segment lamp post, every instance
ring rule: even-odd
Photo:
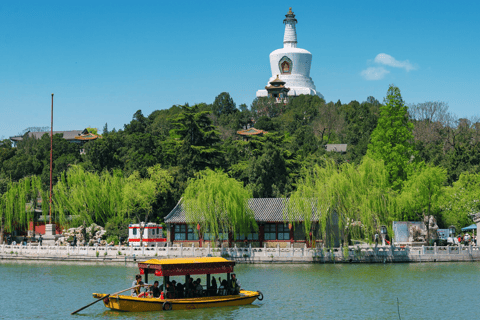
[[[382,246],[385,246],[385,237],[387,233],[387,227],[385,225],[381,225],[383,226],[380,226],[380,228],[382,239]]]

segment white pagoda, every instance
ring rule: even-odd
[[[270,63],[272,75],[268,82],[266,89],[257,91],[256,97],[266,97],[269,95],[267,88],[271,82],[278,78],[284,82],[284,87],[288,88],[288,96],[297,96],[302,94],[309,95],[317,95],[323,98],[323,95],[318,92],[310,76],[310,71],[312,55],[309,51],[297,47],[297,43],[296,26],[297,21],[291,7],[284,20],[285,27],[284,41],[284,47],[276,50],[270,53]]]

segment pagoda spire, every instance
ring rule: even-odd
[[[290,7],[288,12],[285,16],[287,17],[282,21],[285,25],[284,41],[284,48],[296,48],[297,46],[297,41],[296,28],[295,26],[297,22],[297,19],[295,19],[295,15],[292,11],[292,8]]]

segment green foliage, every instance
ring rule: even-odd
[[[117,236],[111,235],[112,236],[108,236],[106,240],[107,244],[110,244],[113,240],[114,244],[114,245],[118,245],[119,243],[119,238]]]
[[[409,178],[405,183],[400,198],[399,205],[403,212],[403,216],[399,217],[402,220],[416,220],[419,218],[424,218],[432,215],[437,216],[440,210],[439,201],[442,197],[444,190],[443,185],[446,179],[446,170],[438,167],[419,165],[412,173]]]
[[[387,168],[391,185],[397,190],[401,188],[402,182],[406,180],[408,172],[408,167],[414,152],[412,142],[413,144],[413,124],[409,122],[408,109],[405,105],[398,88],[391,85],[388,90],[384,106],[380,107],[381,111],[377,126],[371,135],[371,142],[368,148],[369,154],[373,159],[383,160]]]
[[[463,227],[470,225],[472,222],[470,215],[480,212],[480,173],[475,174],[466,172],[466,173],[461,174],[459,180],[453,183],[453,186],[445,188],[443,196],[438,199],[440,209],[443,223],[446,228],[453,224],[458,231]]]
[[[237,181],[221,171],[213,171],[208,169],[198,174],[197,179],[191,179],[183,195],[183,203],[186,213],[187,222],[194,225],[199,224],[203,232],[209,232],[215,240],[221,231],[230,231],[236,236],[237,233],[242,234],[248,234],[258,229],[251,210],[248,206],[248,199],[252,196],[251,192],[244,188],[241,182]]]
[[[221,94],[216,97],[212,105],[212,110],[214,115],[219,116],[234,113],[238,111],[236,107],[235,103],[231,97],[228,92],[222,92]]]
[[[209,168],[215,168],[219,160],[221,152],[217,146],[220,140],[218,132],[213,125],[209,117],[210,111],[199,111],[199,105],[191,107],[187,105],[181,107],[183,112],[173,120],[174,129],[171,130],[170,135],[176,144],[175,151],[178,156],[178,161],[183,171],[190,177],[196,172]]]
[[[113,217],[108,220],[105,226],[106,234],[107,238],[114,237],[118,239],[122,238],[124,239],[128,238],[128,221],[126,221],[123,217],[117,216],[118,217]]]
[[[123,200],[123,191],[126,181],[121,171],[114,171],[111,175],[108,171],[104,171],[100,174],[85,171],[81,166],[73,165],[67,172],[62,174],[60,180],[55,186],[53,191],[54,197],[54,208],[58,214],[59,222],[63,225],[67,225],[71,223],[75,225],[82,224],[85,220],[89,225],[92,223],[103,225],[111,218],[119,218],[123,217],[126,210],[125,203]],[[70,222],[69,215],[72,219]]]
[[[0,215],[3,230],[3,223],[7,232],[13,231],[14,224],[19,227],[27,227],[29,222],[33,220],[34,216],[34,209],[38,207],[38,200],[42,198],[47,199],[47,193],[43,191],[41,182],[39,177],[35,176],[26,177],[17,182],[10,181],[7,186],[5,192],[0,197]],[[42,201],[43,209],[46,209],[47,201]],[[45,213],[48,210],[44,210]]]
[[[338,226],[345,244],[352,237],[370,240],[372,236],[380,225],[387,225],[392,221],[396,208],[396,200],[389,186],[387,170],[382,161],[378,161],[365,157],[360,165],[346,163],[339,165],[330,160],[325,160],[323,166],[316,165],[312,168],[305,169],[297,185],[297,190],[292,193],[285,215],[286,220],[293,222],[298,219],[293,212],[300,212],[306,237],[313,230],[312,217],[312,206],[315,206],[320,213],[319,221],[320,225],[320,236],[327,241],[327,236],[333,236],[326,228],[334,221],[338,221]]]

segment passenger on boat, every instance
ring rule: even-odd
[[[222,280],[221,285],[219,288],[218,293],[218,295],[224,296],[227,295],[227,282],[226,280]]]
[[[174,288],[171,282],[167,282],[166,289],[167,287],[166,294],[166,298],[170,299],[174,299],[175,297],[175,293]]]
[[[239,294],[239,293],[241,286],[240,282],[239,282],[234,273],[232,273],[232,277],[230,281],[229,289],[229,293],[232,294]]]
[[[188,277],[188,283],[186,285],[186,294],[188,298],[190,298],[194,296],[195,286],[193,282],[193,278]]]
[[[201,284],[201,279],[199,278],[197,278],[196,283],[195,295],[198,297],[202,297],[203,295],[203,288]]]
[[[159,298],[161,294],[159,286],[159,282],[157,281],[155,281],[153,285],[153,286],[150,287],[150,291],[151,295],[155,298]]]
[[[184,286],[180,283],[179,282],[176,286],[176,297],[179,298],[184,298]]]
[[[209,296],[213,296],[217,295],[217,283],[215,277],[212,277],[212,280],[209,294],[211,295]]]
[[[133,286],[137,286],[137,287],[131,290],[131,295],[134,296],[140,296],[141,288],[143,286],[148,286],[148,284],[145,284],[142,280],[142,278],[140,274],[137,274],[135,278],[135,281],[132,282],[132,288]]]

